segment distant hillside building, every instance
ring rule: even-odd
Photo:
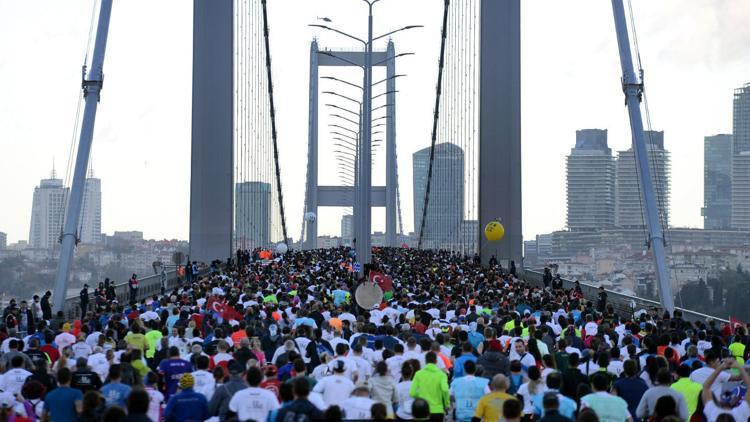
[[[50,179],[42,179],[34,191],[33,198],[29,237],[29,244],[31,248],[46,249],[53,249],[59,242],[64,221],[64,215],[67,201],[69,194],[69,189],[63,186],[63,181],[56,178],[56,171],[53,169]]]
[[[249,181],[236,183],[235,188],[235,237],[237,247],[251,249],[257,247],[266,247],[270,245],[271,195],[271,184],[265,182]]]
[[[615,226],[623,228],[643,228],[645,224],[645,214],[642,195],[639,182],[639,177],[633,150],[631,148],[625,151],[619,151],[617,155],[615,191]],[[645,131],[645,140],[650,171],[656,197],[659,216],[665,229],[669,226],[670,174],[670,157],[668,151],[664,147],[664,131]]]
[[[750,82],[742,87],[735,90],[733,101],[733,126],[732,149],[732,159],[731,202],[731,224],[734,229],[750,230]]]
[[[607,144],[607,130],[595,129],[576,130],[576,144],[566,159],[567,187],[567,225],[569,230],[593,230],[613,227],[615,222],[615,163],[610,149]]]
[[[424,229],[423,239],[429,242],[428,247],[439,247],[444,244],[455,243],[461,238],[464,210],[464,151],[458,146],[448,142],[435,145],[433,167],[427,216]],[[413,180],[414,222],[415,232],[418,237],[421,229],[430,160],[430,147],[413,153]]]
[[[719,230],[725,230],[731,228],[732,185],[731,181],[732,165],[732,135],[725,134],[706,136],[704,140],[704,205],[702,214],[704,218],[704,229]]]

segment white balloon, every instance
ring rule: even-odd
[[[284,254],[288,251],[288,247],[286,243],[282,242],[276,245],[276,252],[279,254]]]
[[[306,221],[311,223],[316,221],[316,214],[312,212],[307,212],[309,213],[305,213],[304,217],[305,221]]]

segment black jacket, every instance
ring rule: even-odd
[[[49,302],[49,297],[47,296],[43,296],[40,301],[40,304],[43,315],[43,319],[48,320],[52,319],[52,310],[51,306]]]
[[[589,384],[589,378],[585,375],[577,368],[569,368],[562,372],[562,387],[560,391],[562,394],[574,400],[577,400],[576,391],[579,384]]]

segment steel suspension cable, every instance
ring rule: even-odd
[[[263,13],[263,31],[265,42],[265,50],[266,60],[269,108],[270,112],[271,130],[273,145],[274,164],[275,168],[277,194],[281,220],[283,237],[283,242],[288,245],[288,241],[284,208],[282,187],[280,173],[280,169],[275,114],[273,90],[269,36],[266,0],[261,0]]]
[[[423,240],[425,224],[429,202],[433,168],[435,148],[437,133],[442,84],[443,67],[445,62],[445,48],[450,0],[444,0],[444,6],[443,21],[441,35],[441,47],[438,74],[438,80],[436,90],[436,96],[434,110],[430,155],[426,187],[425,193],[417,247],[421,249]]]

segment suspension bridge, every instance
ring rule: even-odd
[[[205,262],[232,257],[235,251],[260,247],[284,251],[293,246],[286,215],[290,202],[283,195],[285,184],[305,183],[305,194],[301,201],[304,207],[302,229],[296,244],[307,249],[317,248],[318,226],[317,216],[320,206],[351,209],[358,276],[364,277],[371,259],[372,207],[385,207],[386,246],[399,247],[398,237],[403,234],[402,201],[399,185],[396,118],[397,66],[399,58],[412,53],[399,52],[392,34],[420,27],[414,24],[383,34],[373,34],[373,10],[380,0],[363,0],[369,10],[367,35],[361,39],[324,24],[311,25],[322,31],[331,31],[362,43],[362,49],[341,51],[313,40],[310,45],[308,139],[306,181],[285,177],[284,158],[278,150],[285,137],[278,130],[274,98],[274,74],[266,0],[193,0],[193,57],[190,210],[190,259]],[[504,265],[522,262],[520,0],[435,1],[442,11],[440,47],[431,132],[424,136],[429,146],[415,154],[414,224],[418,248],[439,249],[477,256],[486,265],[493,257]],[[623,0],[611,0],[622,68],[622,87],[628,109],[649,245],[654,252],[662,308],[674,310],[664,257],[665,235],[657,208],[645,143],[641,104],[644,92],[642,78],[634,69]],[[55,289],[55,309],[63,309],[66,285],[77,240],[83,187],[92,142],[96,111],[103,85],[103,73],[108,27],[113,0],[101,0],[91,65],[85,68],[82,86],[83,118],[62,237],[62,249]],[[338,119],[327,138],[336,141],[341,185],[319,185],[320,105],[324,98],[332,100],[324,106]],[[362,69],[362,81],[351,81],[318,74],[322,68],[343,66]],[[385,186],[372,186],[373,155],[384,140]],[[492,242],[484,236],[485,223],[501,221],[506,232],[502,241]],[[357,96],[321,88],[319,82],[322,78],[352,87]],[[374,82],[372,70],[385,66],[386,78]],[[384,105],[373,107],[373,99],[383,97]],[[386,48],[373,48],[379,40]]]

